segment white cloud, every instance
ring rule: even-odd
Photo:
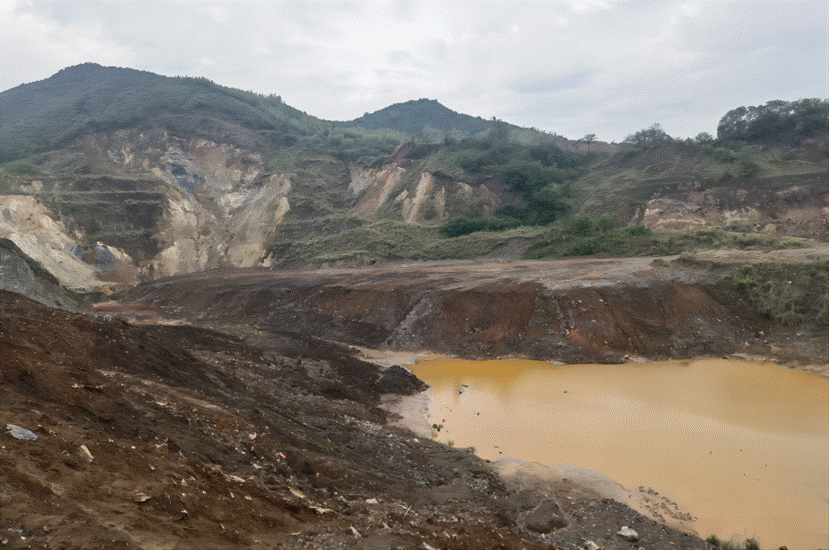
[[[225,85],[280,95],[289,104],[325,119],[350,119],[399,101],[431,97],[458,111],[488,118],[492,116],[576,138],[594,132],[602,139],[616,140],[659,121],[671,135],[692,136],[701,131],[715,132],[717,119],[733,107],[764,103],[769,100],[827,96],[827,7],[823,1],[767,2],[754,1],[620,2],[586,0],[522,2],[340,2],[318,1],[244,2],[52,2],[16,3],[0,0],[0,90],[47,77],[66,66],[88,61],[166,73],[205,76]]]

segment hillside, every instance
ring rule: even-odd
[[[274,147],[295,141],[314,127],[318,120],[286,105],[276,96],[267,97],[220,86],[204,78],[170,78],[143,71],[87,63],[65,69],[42,81],[22,85],[0,94],[0,163],[64,147],[85,135],[132,127],[144,129],[160,128],[175,133],[245,145],[249,147]]]
[[[827,199],[826,135],[817,124],[826,102],[807,100],[734,111],[726,115],[722,139],[676,140],[653,128],[635,134],[623,144],[581,142],[453,112],[431,99],[396,104],[351,122],[352,126],[321,120],[284,104],[280,98],[227,88],[202,78],[172,78],[134,70],[86,64],[64,69],[50,78],[0,93],[0,205],[3,209],[0,236],[74,292],[107,292],[145,280],[221,266],[293,267],[366,264],[404,260],[471,259],[486,256],[509,258],[594,254],[668,254],[705,246],[797,246],[795,238],[829,238],[824,206]]]
[[[469,135],[484,132],[489,129],[491,122],[479,117],[474,117],[452,111],[435,100],[425,99],[420,99],[395,104],[371,113],[367,113],[356,119],[342,124],[349,126],[357,126],[372,130],[388,129],[411,135],[422,134],[426,127],[439,131],[454,131]]]

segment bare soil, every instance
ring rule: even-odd
[[[355,269],[288,271],[221,269],[148,282],[116,296],[116,302],[97,306],[98,310],[130,314],[130,308],[142,308],[142,314],[161,319],[182,319],[212,328],[238,331],[240,322],[270,334],[309,334],[328,340],[381,351],[451,355],[471,358],[520,357],[569,363],[616,363],[644,358],[657,360],[738,354],[770,358],[802,366],[826,365],[829,351],[825,326],[783,327],[757,313],[723,276],[748,263],[813,263],[829,257],[829,244],[813,243],[809,248],[767,251],[712,251],[689,257],[637,258],[580,258],[546,261],[430,262],[391,264]]]
[[[566,480],[529,483],[526,477],[499,476],[493,466],[464,450],[450,448],[399,425],[388,402],[419,393],[425,386],[405,369],[391,365],[395,360],[431,352],[481,356],[516,354],[574,361],[589,359],[617,360],[769,348],[757,334],[769,321],[754,317],[744,303],[716,283],[709,270],[668,268],[668,260],[591,258],[559,262],[510,262],[389,265],[370,269],[308,272],[274,272],[259,269],[210,271],[146,283],[98,307],[96,317],[52,309],[10,292],[0,291],[0,539],[4,548],[582,548],[591,540],[605,548],[707,548],[705,541],[654,521],[614,500]],[[15,439],[5,424],[32,430],[37,440]],[[615,535],[624,524],[638,531],[641,541],[629,542]],[[380,365],[357,359],[358,351],[357,344]]]
[[[654,547],[705,548],[703,540],[660,526],[622,505],[588,496],[570,501],[542,492],[512,489],[486,463],[467,451],[454,449],[388,425],[389,415],[380,406],[384,394],[413,394],[424,387],[403,368],[383,368],[355,359],[345,348],[314,339],[282,336],[257,347],[236,338],[193,326],[139,325],[50,309],[17,294],[0,291],[0,409],[4,423],[33,431],[38,440],[18,440],[5,430],[0,433],[0,543],[9,548],[576,548],[589,535],[610,549],[635,547],[614,534],[622,523],[638,528]],[[572,536],[550,543],[554,516],[573,527]]]

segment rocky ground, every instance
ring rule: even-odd
[[[4,548],[582,548],[593,542],[603,548],[706,548],[701,539],[665,527],[589,489],[569,490],[564,485],[544,484],[543,489],[498,476],[490,465],[466,451],[448,447],[387,423],[394,415],[380,407],[385,396],[413,394],[423,385],[402,368],[383,368],[355,359],[348,349],[308,337],[275,333],[256,347],[234,337],[191,326],[142,325],[51,309],[16,294],[0,291],[0,411],[4,425],[19,426],[0,432],[0,542]],[[617,534],[623,525],[633,528],[641,539],[629,542]]]

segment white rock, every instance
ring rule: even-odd
[[[39,438],[31,431],[16,425],[11,424],[7,424],[6,428],[9,434],[16,439],[23,440],[35,441]]]
[[[87,445],[80,445],[80,450],[81,454],[88,462],[92,462],[94,459],[94,457],[86,446]]]
[[[619,536],[626,540],[633,542],[634,541],[638,541],[639,537],[638,533],[634,530],[624,525],[617,534]]]

